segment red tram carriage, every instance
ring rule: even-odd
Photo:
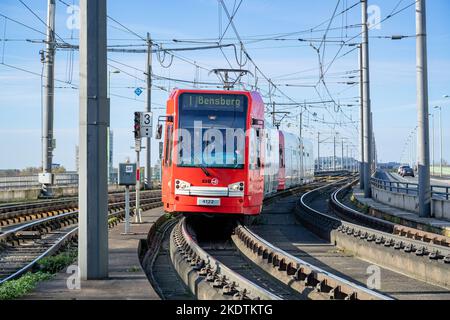
[[[261,211],[264,197],[275,192],[310,182],[314,174],[314,165],[311,143],[303,141],[291,134],[269,127],[264,120],[264,103],[258,92],[235,91],[183,90],[178,89],[173,91],[168,99],[164,133],[164,145],[162,161],[162,200],[166,212],[217,215],[258,215]]]

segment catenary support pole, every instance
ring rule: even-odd
[[[362,49],[362,45],[360,43],[359,48],[359,63],[360,85],[360,161],[359,165],[360,187],[361,190],[364,190],[364,171],[363,167],[364,163],[364,120],[363,116],[364,112],[363,108],[364,108],[363,98],[364,92],[363,93],[364,88],[363,77]]]
[[[301,156],[300,161],[300,168],[301,180],[303,183],[304,179],[304,148],[302,131],[303,127],[303,110],[302,106],[300,106],[299,123],[299,127],[300,147]]]
[[[79,133],[80,137],[79,156],[80,165],[79,182],[79,257],[80,276],[82,280],[104,279],[108,277],[108,200],[107,177],[107,128],[109,124],[109,111],[107,99],[107,51],[106,0],[80,0],[80,90],[80,120]]]
[[[369,45],[367,4],[367,0],[361,0],[362,8],[362,52],[363,74],[363,116],[364,138],[364,160],[363,164],[364,178],[364,194],[365,198],[371,198],[371,187],[370,182],[371,176],[372,150],[371,141],[372,143],[371,122],[370,82],[369,61]]]
[[[333,161],[333,169],[336,173],[336,136],[334,136],[333,145],[334,143]]]
[[[321,170],[320,153],[320,132],[318,132],[317,135],[317,150],[318,162],[317,160],[318,166],[317,171],[320,172]]]
[[[152,96],[151,92],[152,88],[152,43],[149,32],[147,35],[147,43],[148,47],[147,60],[147,79],[146,112],[151,112],[152,109],[151,104],[151,100]],[[151,189],[153,185],[152,182],[152,178],[151,155],[151,139],[149,136],[146,140],[146,150],[145,179],[145,189]]]
[[[47,17],[46,44],[46,48],[43,54],[44,72],[43,102],[42,119],[42,167],[43,179],[41,180],[42,186],[41,192],[42,196],[47,197],[51,196],[52,192],[50,186],[53,180],[52,173],[53,149],[54,148],[53,139],[54,102],[54,81],[55,59],[55,8],[56,10],[55,0],[48,0]]]
[[[430,217],[431,209],[430,163],[429,130],[428,85],[427,58],[426,23],[426,0],[416,0],[416,47],[417,55],[416,59],[417,67],[417,100],[418,122],[418,165],[419,195],[418,199],[419,207],[419,217]]]

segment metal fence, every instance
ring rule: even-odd
[[[0,177],[0,190],[22,189],[35,188],[40,188],[41,185],[38,180],[38,175],[32,175],[28,176],[3,177]],[[67,173],[55,174],[55,185],[60,186],[73,186],[78,185],[78,174],[75,172],[69,172]]]
[[[371,185],[379,189],[385,190],[390,192],[403,193],[411,195],[418,196],[418,183],[412,183],[396,181],[391,181],[375,178],[371,178]],[[442,200],[442,199],[449,200],[450,198],[450,187],[431,185],[431,193],[432,197]]]

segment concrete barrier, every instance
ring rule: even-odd
[[[372,185],[372,198],[377,201],[384,204],[394,207],[398,209],[405,210],[410,212],[419,213],[419,205],[417,196],[404,193],[390,192],[390,191],[378,188]],[[450,200],[445,200],[437,199],[433,198],[431,202],[431,214],[434,218],[446,220],[450,221]]]
[[[435,285],[450,289],[450,274],[448,265],[434,260],[430,260],[427,256],[419,257],[414,254],[404,252],[403,250],[396,250],[392,247],[388,248],[382,245],[378,245],[373,242],[362,241],[358,238],[333,230],[331,233],[331,241],[340,248],[362,259],[383,267],[416,279]]]

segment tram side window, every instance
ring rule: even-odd
[[[281,168],[285,168],[284,158],[284,154],[282,146],[281,145],[279,150],[280,160],[280,166]]]
[[[256,129],[256,137],[257,135],[256,144],[256,155],[257,159],[256,164],[256,168],[261,168],[261,134],[260,129]]]
[[[173,139],[173,125],[171,124],[167,126],[167,133],[165,138],[166,146],[164,160],[165,158],[165,166],[170,166],[172,163],[172,159]]]

